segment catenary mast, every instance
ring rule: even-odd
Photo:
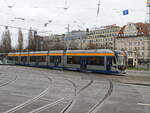
[[[150,0],[147,0],[146,7],[147,5],[147,23],[150,23]]]

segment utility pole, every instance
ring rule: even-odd
[[[150,23],[150,0],[147,0],[146,7],[147,5],[147,13],[146,11],[147,15],[147,22]]]
[[[150,0],[147,0],[146,7],[147,5],[147,13],[146,11],[147,15],[147,19],[146,22],[148,23],[148,27],[149,27],[150,21]],[[148,43],[149,48],[150,46],[150,39],[149,34],[147,37],[149,45]],[[150,65],[150,60],[145,60],[147,64],[148,65]],[[150,55],[150,50],[149,53]],[[148,67],[150,66],[146,66]]]
[[[69,49],[70,44],[67,43],[70,43],[66,41],[68,41],[68,37],[70,36],[69,31],[70,33],[70,25],[68,24],[67,28],[66,26],[67,32],[66,40],[63,40],[66,42],[67,50]],[[65,39],[65,38],[64,37],[64,39]]]
[[[39,44],[37,33],[36,29],[34,32],[34,36],[35,46],[35,50],[38,51],[39,47],[39,46],[38,42]]]
[[[70,31],[70,26],[69,23],[67,28],[68,34]]]
[[[100,0],[99,0],[97,5],[98,5],[97,9],[96,22],[96,26],[97,28],[98,20],[99,13],[100,7]]]
[[[97,17],[99,14],[100,4],[100,0],[99,0],[97,6],[98,4],[97,13]]]

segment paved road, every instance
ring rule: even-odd
[[[150,79],[149,74],[145,73],[145,74],[130,72],[125,76],[119,76],[99,74],[89,73],[84,73],[69,71],[53,70],[28,67],[16,66],[0,66],[0,113],[150,113],[150,87],[146,84],[150,83]]]

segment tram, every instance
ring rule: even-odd
[[[96,50],[66,50],[48,51],[44,51],[26,52],[16,52],[8,53],[7,59],[8,61],[8,63],[12,63],[12,64],[28,66],[40,67],[53,68],[71,70],[84,71],[84,72],[88,71],[101,73],[112,74],[116,74],[125,73],[126,67],[127,58],[126,54],[122,51],[114,51],[106,49],[98,49]]]

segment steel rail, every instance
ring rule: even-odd
[[[83,91],[90,86],[93,82],[93,80],[89,80],[91,81],[87,83],[89,84],[87,84],[83,87],[77,92],[76,91],[76,95],[75,95],[73,99],[72,97],[72,99],[67,105],[60,113],[69,113],[69,112],[76,102],[77,99],[81,92]]]
[[[12,83],[16,81],[18,77],[17,74],[14,79],[4,83],[0,85],[0,87],[2,87]]]
[[[56,101],[49,104],[47,104],[39,108],[33,110],[33,111],[27,113],[38,113],[49,108],[54,106],[60,103],[61,102],[63,102],[65,98],[61,98],[63,99],[60,99]]]
[[[48,77],[47,77],[49,81],[50,84],[49,85],[45,90],[38,95],[31,99],[30,99],[23,103],[13,108],[3,112],[4,113],[13,113],[19,110],[32,103],[38,100],[45,95],[46,95],[49,90],[51,86],[52,79]]]
[[[89,113],[95,113],[99,110],[101,106],[104,102],[111,94],[113,91],[113,84],[111,80],[107,80],[109,81],[109,88],[107,92],[102,99],[99,100],[99,102],[96,102],[98,103],[94,105],[88,112]]]
[[[49,104],[47,104],[39,108],[32,110],[34,111],[28,112],[31,113],[38,113],[52,107],[57,105],[65,100],[67,98],[63,98],[61,99],[60,99],[56,101]],[[75,97],[77,92],[77,88],[76,84],[72,81],[68,79],[63,79],[71,83],[74,88],[74,97]],[[72,101],[72,100],[71,99],[71,101]]]

